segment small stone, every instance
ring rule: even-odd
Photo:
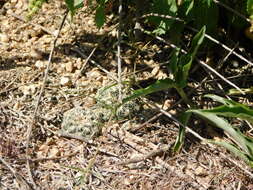
[[[237,68],[238,66],[239,68],[239,63],[237,61],[233,61],[232,63],[233,67]]]
[[[54,36],[56,37],[59,31],[60,30],[55,30],[53,33]]]
[[[100,72],[99,73],[98,69],[94,69],[86,73],[87,78],[91,79],[95,79],[102,76]]]
[[[89,25],[94,25],[94,23],[93,19],[89,19],[87,23]]]
[[[117,35],[117,30],[115,29],[111,31],[111,33],[112,37],[116,37]]]
[[[13,15],[13,10],[12,9],[8,9],[7,12],[7,14],[11,15],[12,13]]]
[[[39,60],[35,62],[35,67],[36,67],[41,70],[46,68],[46,63],[40,60]]]
[[[22,91],[22,92],[25,96],[30,95],[34,95],[36,93],[38,86],[39,85],[34,84],[26,86],[22,86],[18,89]]]
[[[65,65],[65,67],[66,71],[72,73],[74,70],[74,66],[72,62],[67,62]]]
[[[151,72],[152,76],[156,76],[158,73],[160,68],[161,67],[157,66],[156,67],[155,66]]]
[[[53,157],[60,156],[60,150],[56,147],[54,147],[51,149],[50,150],[48,157]]]
[[[57,71],[55,71],[59,74],[64,73],[64,68],[61,67],[57,67]]]
[[[15,110],[19,110],[19,109],[21,106],[22,105],[18,102],[14,104],[13,109]]]
[[[43,41],[45,43],[51,43],[52,39],[50,36],[48,36],[44,38]]]
[[[32,49],[30,53],[30,55],[33,59],[34,58],[38,60],[43,58],[43,56],[38,50],[34,49]]]
[[[131,60],[127,58],[125,59],[124,60],[127,65],[129,65],[131,64]]]
[[[60,81],[60,84],[63,86],[68,86],[72,85],[72,82],[70,78],[71,77],[63,76]]]
[[[113,66],[117,66],[117,62],[114,60],[112,60],[111,63]]]
[[[195,174],[195,175],[200,176],[206,176],[207,174],[207,173],[204,168],[199,166],[200,167],[198,167],[194,170]]]
[[[10,42],[9,41],[9,39],[8,35],[4,34],[0,34],[1,42],[6,43]]]
[[[81,69],[82,67],[82,62],[81,58],[77,58],[76,62],[75,66],[76,64],[77,69]]]

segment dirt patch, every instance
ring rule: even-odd
[[[180,154],[172,155],[170,150],[177,136],[178,129],[177,124],[160,114],[155,110],[149,110],[148,117],[142,118],[133,117],[117,121],[109,120],[103,124],[101,135],[93,140],[85,140],[76,136],[58,135],[55,132],[61,129],[64,112],[78,106],[86,109],[95,105],[94,98],[99,89],[111,83],[115,83],[116,71],[116,35],[115,24],[107,25],[99,31],[95,25],[93,15],[84,8],[77,13],[72,23],[68,18],[59,37],[43,95],[39,107],[37,121],[33,128],[29,146],[30,164],[34,182],[41,189],[169,189],[252,189],[252,176],[247,171],[251,171],[246,165],[232,156],[222,148],[213,148],[203,144],[187,133],[185,146]],[[5,3],[0,19],[1,24],[0,69],[0,157],[7,162],[0,165],[0,189],[25,189],[25,183],[31,186],[32,182],[26,166],[26,148],[28,128],[32,121],[44,74],[54,38],[62,19],[65,10],[64,2],[58,1],[44,4],[42,9],[29,23],[22,21],[27,9],[26,1],[11,0]],[[122,46],[123,64],[123,80],[131,80],[135,76],[140,86],[146,86],[155,79],[164,77],[168,75],[160,63],[167,61],[166,52],[171,50],[167,46],[153,39],[146,43],[124,42]],[[167,109],[179,100],[175,91],[171,90],[148,97]],[[209,87],[201,86],[196,89],[195,94],[207,89],[218,89],[212,87],[213,83],[206,83]],[[169,111],[175,115],[186,106],[183,103]],[[86,59],[95,47],[97,48],[90,61],[86,63]],[[201,134],[205,134],[199,123],[194,129]],[[202,78],[205,74],[202,70],[197,77]],[[13,174],[8,166],[18,172]],[[146,122],[154,117],[151,122]],[[245,172],[242,168],[248,168]]]

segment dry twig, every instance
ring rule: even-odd
[[[51,63],[54,51],[60,32],[63,26],[67,16],[68,12],[67,10],[64,15],[60,26],[57,34],[54,40],[52,49],[51,50],[48,61],[47,67],[45,71],[42,87],[41,87],[37,102],[36,104],[34,113],[31,124],[28,127],[27,131],[26,150],[26,160],[27,158],[26,164],[30,180],[33,185],[34,188],[37,189],[37,186],[33,178],[30,166],[30,164],[29,160],[31,160],[29,154],[29,148],[30,140],[32,133],[33,126],[35,125],[36,121],[37,114],[40,102],[45,88],[49,70]]]

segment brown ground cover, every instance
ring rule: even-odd
[[[98,30],[95,25],[93,15],[84,8],[77,13],[72,23],[68,18],[63,27],[58,40],[44,91],[39,105],[35,123],[30,133],[29,128],[32,122],[44,75],[53,41],[63,17],[65,9],[63,1],[56,1],[45,4],[40,12],[29,22],[22,21],[27,5],[25,1],[12,0],[4,4],[0,17],[0,135],[0,189],[33,189],[33,182],[39,190],[65,189],[157,189],[161,190],[180,189],[252,189],[253,179],[252,171],[241,161],[229,154],[225,149],[201,144],[198,139],[190,134],[186,134],[186,141],[181,153],[173,155],[170,150],[177,136],[178,125],[154,109],[149,110],[149,115],[142,119],[133,117],[130,121],[111,121],[104,123],[101,135],[92,140],[87,141],[73,137],[62,136],[56,133],[60,128],[64,112],[78,105],[87,109],[95,103],[93,98],[99,88],[113,82],[116,73],[116,36],[115,24],[108,24],[102,29]],[[158,79],[168,75],[160,64],[166,56],[158,52],[166,52],[169,47],[149,37],[146,42],[133,43],[124,41],[122,45],[123,67],[123,79],[128,79],[135,76],[137,80]],[[156,103],[165,109],[170,108],[180,99],[174,90],[168,92],[160,93],[150,96],[150,100]],[[203,128],[204,124],[191,122],[192,128],[205,137],[209,136],[223,136],[210,128]],[[185,108],[185,104],[181,103],[168,111],[172,114],[176,114]],[[208,88],[204,85],[196,87],[195,96]],[[198,78],[203,78],[207,74],[199,68]],[[86,63],[87,58],[95,47],[97,48],[90,60]],[[205,101],[192,98],[196,102],[204,105]],[[27,154],[31,158],[27,169]],[[110,73],[105,72],[94,63],[98,64]],[[231,75],[235,76],[238,71],[230,71]],[[27,137],[30,134],[29,145],[27,149]],[[158,117],[149,122],[145,122],[154,117]],[[205,85],[216,86],[210,82]],[[136,65],[137,74],[133,74]],[[128,122],[127,129],[123,127]]]

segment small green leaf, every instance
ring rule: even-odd
[[[183,145],[185,137],[185,127],[184,127],[180,125],[178,135],[176,139],[175,143],[173,147],[173,152],[179,152]],[[184,125],[186,126],[192,114],[191,113],[183,112],[179,117],[179,121]]]
[[[246,120],[253,124],[253,110],[251,110],[245,106],[241,105],[243,106],[238,105],[234,106],[229,106],[223,105],[225,106],[219,106],[209,110],[203,110],[204,112],[213,113],[217,115],[223,116],[226,117],[240,118],[241,119]]]
[[[228,95],[242,95],[242,93],[243,91],[245,95],[246,94],[253,94],[253,86],[249,88],[241,88],[241,89],[242,92],[239,91],[240,90],[235,89],[231,89],[228,91]]]
[[[247,0],[247,12],[250,16],[250,19],[253,19],[252,16],[253,18],[253,0]]]
[[[176,0],[154,0],[151,7],[151,11],[152,13],[156,13],[160,15],[166,15],[174,17],[176,16],[178,10]],[[157,35],[165,34],[171,27],[175,21],[171,19],[169,19],[158,17],[152,16],[148,19],[158,27],[152,32],[155,33]]]
[[[203,41],[204,39],[206,28],[204,25],[201,30],[195,35],[192,41],[190,50],[189,51],[186,55],[181,56],[178,62],[177,69],[175,70],[174,68],[174,75],[176,82],[180,88],[184,88],[187,84],[188,75],[192,64],[192,62],[196,54],[199,47]],[[174,64],[173,67],[175,67]],[[178,72],[175,72],[176,71]]]
[[[105,21],[105,16],[104,7],[105,9],[104,4],[100,4],[102,5],[99,5],[96,11],[95,17],[95,21],[98,28],[100,28],[104,25]]]
[[[128,97],[123,99],[122,102],[125,103],[136,98],[141,97],[139,96],[144,96],[149,94],[163,90],[169,89],[170,88],[174,88],[176,87],[176,83],[172,80],[168,78],[166,79],[158,80],[158,81],[151,85],[143,89],[139,89],[134,91],[132,95],[128,96]]]
[[[194,37],[192,41],[190,50],[189,51],[189,55],[190,53],[193,58],[194,58],[197,52],[199,47],[202,43],[204,39],[206,30],[206,26],[204,25],[201,29]]]
[[[188,54],[181,56],[181,57],[179,61],[178,68],[178,72],[176,74],[175,78],[176,82],[180,88],[184,88],[187,84],[187,82],[189,71],[191,67],[192,63],[192,59],[193,60],[191,55],[189,54]]]
[[[188,15],[191,10],[192,10],[194,5],[194,1],[190,1],[190,3],[187,7],[186,13],[184,14]]]
[[[71,14],[71,17],[73,17],[77,9],[83,7],[83,0],[65,0],[65,2],[67,6],[67,7],[69,10]]]
[[[229,100],[225,98],[215,95],[211,94],[208,94],[203,97],[206,97],[210,98],[215,101],[216,101],[225,105],[229,105],[227,106],[232,105],[236,105],[237,103],[231,100]]]
[[[67,7],[69,10],[71,14],[71,16],[73,16],[75,11],[74,4],[74,0],[65,0],[65,2],[67,6]]]
[[[171,60],[170,58],[169,68],[170,68],[173,75],[176,76],[176,74],[178,71],[178,64],[180,49],[178,48],[176,49],[174,49],[171,54]]]

